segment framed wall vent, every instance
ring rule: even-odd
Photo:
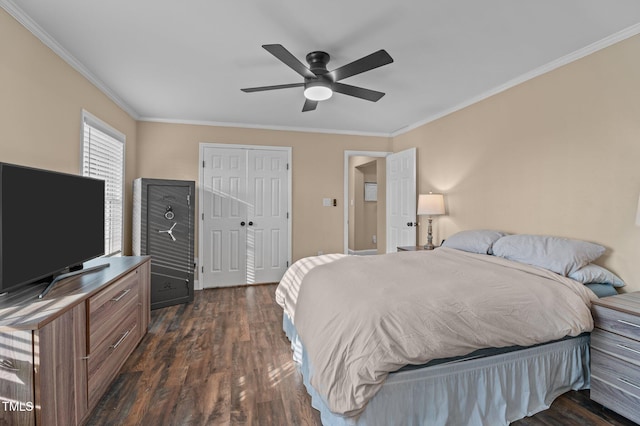
[[[377,183],[373,182],[365,182],[364,185],[364,201],[373,201],[373,202],[377,201]]]

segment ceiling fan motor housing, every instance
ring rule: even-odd
[[[331,56],[327,53],[322,51],[315,51],[306,55],[306,61],[309,63],[310,69],[313,73],[319,76],[328,73],[327,66]]]

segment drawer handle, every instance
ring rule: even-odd
[[[127,289],[123,291],[118,297],[111,299],[111,301],[116,302],[120,301],[123,297],[131,291],[131,289]]]
[[[640,351],[634,349],[625,345],[621,344],[617,344],[618,347],[635,353],[638,354],[640,354]]]
[[[125,332],[116,343],[110,346],[110,348],[115,350],[126,338],[126,337],[130,334],[131,330],[129,330]]]
[[[618,380],[624,382],[624,383],[637,389],[640,390],[640,386],[639,386],[628,380],[624,378],[618,378]]]
[[[640,328],[640,325],[630,322],[623,320],[617,320],[617,321],[626,325],[632,326],[638,328]]]

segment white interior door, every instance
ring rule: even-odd
[[[386,156],[387,214],[387,242],[386,253],[397,251],[397,246],[407,246],[416,244],[416,157],[416,147]]]
[[[246,173],[246,151],[237,149],[217,148],[205,148],[203,155],[203,181],[201,199],[203,215],[201,235],[203,239],[202,250],[200,256],[202,265],[200,279],[204,287],[213,287],[246,284],[246,240],[247,236]]]
[[[290,148],[263,149],[250,147],[226,147],[207,143],[201,150],[203,172],[201,178],[201,207],[200,256],[201,260],[200,283],[205,288],[280,281],[288,266],[290,255]]]
[[[288,266],[288,177],[288,152],[269,150],[253,149],[248,151],[248,191],[247,281],[253,283],[277,282],[281,279]]]

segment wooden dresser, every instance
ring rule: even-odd
[[[29,286],[0,298],[0,424],[19,425],[74,425],[83,423],[109,386],[128,357],[146,333],[150,319],[150,257],[119,257],[89,261],[84,267],[110,262],[109,268],[69,278],[59,282],[42,300],[37,297],[45,286]]]
[[[591,399],[620,414],[636,422],[640,422],[640,292],[634,292],[603,298],[593,302],[592,309],[595,325],[591,338]]]

